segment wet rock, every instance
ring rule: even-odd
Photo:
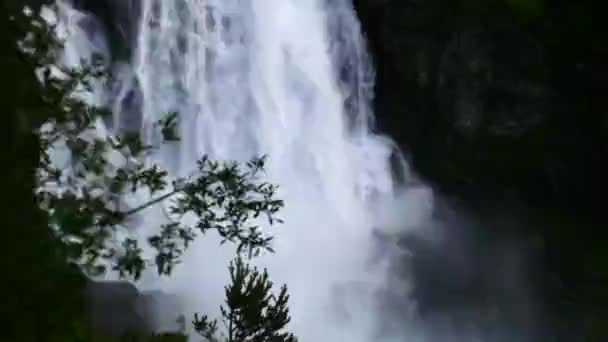
[[[99,21],[103,23],[111,49],[112,55],[115,60],[125,60],[129,58],[135,45],[138,33],[138,29],[140,22],[142,8],[142,4],[141,0],[74,0],[74,7],[79,10],[93,14]]]
[[[143,94],[139,80],[134,76],[130,76],[126,82],[119,84],[118,95],[117,93],[116,99],[118,106],[117,111],[118,121],[116,124],[118,129],[123,130],[136,132],[142,130],[143,116],[142,112],[143,104]]]
[[[96,331],[103,335],[112,336],[121,336],[127,333],[134,333],[144,335],[152,333],[153,329],[152,323],[141,304],[141,296],[135,286],[126,282],[100,282],[90,281],[85,290],[85,294],[93,326]]]
[[[103,336],[122,336],[127,333],[142,336],[160,332],[183,332],[185,322],[181,314],[181,307],[176,297],[158,291],[146,292],[140,292],[132,283],[117,281],[89,281],[85,289],[85,298],[93,327],[97,333]]]
[[[444,190],[461,194],[484,196],[499,187],[499,192],[516,190],[538,205],[544,205],[548,196],[553,204],[570,209],[569,198],[597,192],[596,184],[608,185],[602,174],[608,172],[605,166],[599,167],[599,159],[608,156],[607,144],[599,143],[608,133],[604,128],[600,74],[608,77],[608,70],[599,58],[584,52],[597,46],[592,42],[597,30],[578,26],[587,35],[564,42],[564,32],[557,28],[548,28],[521,20],[522,10],[527,15],[534,13],[514,5],[506,6],[500,1],[487,2],[467,1],[437,1],[356,0],[355,4],[372,51],[377,71],[374,106],[378,125],[413,155],[414,168]],[[567,7],[547,6],[545,17],[537,20],[575,20]],[[578,209],[600,209],[598,202],[577,203]],[[557,172],[550,166],[563,163],[570,165]],[[583,71],[593,65],[596,75]]]

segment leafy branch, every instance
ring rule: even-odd
[[[39,131],[41,146],[41,160],[38,175],[38,198],[40,205],[48,214],[51,227],[64,243],[72,260],[93,275],[107,271],[103,261],[109,262],[121,276],[139,278],[147,263],[142,256],[143,247],[136,240],[128,239],[112,243],[119,230],[126,230],[131,217],[162,202],[171,201],[170,209],[173,219],[162,225],[158,234],[149,237],[146,243],[158,253],[153,261],[159,274],[168,276],[195,235],[214,229],[221,237],[223,242],[237,243],[238,251],[256,255],[263,249],[271,251],[270,243],[272,238],[264,235],[259,225],[250,223],[264,215],[270,225],[282,222],[276,216],[284,202],[275,198],[277,186],[260,181],[266,157],[254,158],[243,167],[234,162],[217,162],[204,156],[196,163],[196,169],[190,177],[171,180],[167,171],[155,164],[146,166],[146,156],[160,147],[144,143],[139,132],[122,132],[101,136],[96,132],[99,119],[108,115],[108,110],[90,105],[78,94],[91,90],[93,80],[99,80],[109,75],[100,56],[96,55],[90,60],[83,60],[78,67],[70,68],[54,63],[41,63],[41,80],[45,90],[43,97],[52,108],[61,109],[50,115]],[[177,133],[178,113],[169,113],[155,123],[164,144],[180,141]],[[124,196],[142,191],[148,193],[150,198],[132,208],[125,208]],[[57,164],[57,155],[67,155],[65,163]],[[195,217],[194,223],[189,225],[184,223],[190,217]]]

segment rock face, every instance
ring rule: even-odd
[[[185,328],[178,323],[181,312],[179,301],[174,297],[161,292],[139,292],[134,285],[127,282],[111,281],[105,282],[89,281],[85,289],[85,297],[93,327],[97,333],[103,336],[117,337],[129,333],[136,334],[142,336],[158,332],[180,332]]]
[[[132,284],[124,282],[98,282],[90,281],[85,290],[88,307],[94,329],[102,335],[117,336],[121,336],[126,333],[135,333],[145,335],[153,332],[153,323],[142,302],[142,297],[136,288]]]
[[[608,115],[605,109],[604,83],[608,76],[608,45],[602,37],[607,32],[604,3],[588,0],[577,1],[495,0],[354,0],[355,6],[368,39],[377,71],[375,109],[379,129],[390,134],[411,157],[414,167],[445,196],[454,197],[475,217],[475,235],[484,236],[481,240],[462,233],[472,224],[458,224],[450,234],[454,241],[422,249],[414,263],[422,309],[439,312],[453,305],[446,293],[476,293],[492,281],[476,281],[504,269],[496,251],[483,251],[482,245],[499,249],[500,240],[508,237],[518,242],[539,239],[545,247],[526,263],[537,263],[534,281],[547,312],[557,313],[552,319],[574,323],[598,336],[599,318],[607,315],[596,301],[606,297],[598,284],[606,284],[608,267],[602,265],[606,252],[602,197],[608,188]],[[440,273],[453,274],[463,268],[447,263],[434,271],[425,260],[446,260],[456,257],[456,247],[477,269],[459,278],[442,277]],[[473,300],[461,300],[458,308],[470,307]],[[468,239],[465,249],[458,247],[458,239]],[[566,341],[578,339],[561,336]]]
[[[523,18],[512,9],[502,6],[486,8],[471,1],[385,1],[357,0],[356,4],[372,49],[378,73],[376,89],[376,111],[381,129],[388,132],[407,150],[412,151],[416,168],[445,189],[474,192],[489,185],[493,190],[513,189],[526,193],[538,203],[551,199],[557,204],[574,205],[568,201],[573,196],[582,199],[597,191],[598,185],[606,185],[603,175],[608,169],[599,163],[607,154],[608,117],[602,107],[602,81],[608,70],[592,46],[591,27],[580,27],[587,35],[569,41],[562,33],[568,29],[544,28],[545,21],[553,20],[574,21],[566,8],[547,8],[544,17]],[[578,205],[589,207],[595,203],[586,201]],[[594,15],[591,8],[580,15]]]
[[[130,61],[137,43],[137,39],[143,3],[139,0],[73,0],[73,7],[87,15],[79,23],[80,27],[86,31],[91,41],[97,41],[97,46],[105,53],[109,53],[109,66],[114,75],[107,85],[108,97],[112,101],[108,105],[115,113],[114,118],[106,120],[106,125],[112,129],[122,129],[130,131],[139,131],[142,127],[142,115],[143,93],[139,82],[133,71],[126,66]]]
[[[130,57],[133,48],[136,42],[142,7],[141,0],[74,0],[73,4],[76,9],[93,14],[96,18],[102,22],[109,41],[112,57],[116,60],[126,59]]]

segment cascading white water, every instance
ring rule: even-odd
[[[395,183],[391,161],[395,150],[391,141],[370,132],[373,72],[351,2],[343,0],[143,0],[135,51],[128,65],[122,68],[125,81],[113,102],[117,123],[124,114],[122,97],[134,90],[141,94],[143,115],[141,126],[145,136],[153,136],[152,125],[162,114],[171,111],[179,111],[181,143],[163,148],[153,158],[178,175],[189,174],[199,156],[206,154],[215,159],[244,161],[255,155],[267,154],[269,158],[267,167],[268,181],[281,186],[280,196],[287,204],[281,215],[286,223],[274,232],[276,254],[260,256],[253,262],[268,269],[275,284],[287,283],[290,292],[291,330],[303,341],[378,341],[378,324],[389,319],[382,316],[383,308],[378,299],[379,292],[390,291],[395,298],[407,297],[407,284],[392,284],[386,262],[370,263],[373,229],[405,229],[427,220],[432,204],[430,192],[424,188],[411,188]],[[139,285],[145,289],[160,289],[177,295],[182,301],[185,313],[203,312],[214,316],[223,300],[223,285],[228,282],[227,265],[235,250],[218,244],[218,239],[210,234],[198,239],[187,252],[182,263],[170,278],[160,279],[150,271]],[[138,234],[158,226],[162,217],[155,208],[146,213]],[[70,53],[86,53],[91,47],[82,43],[82,36],[75,35],[68,39]],[[407,173],[406,165],[400,165],[399,172]],[[409,173],[399,178],[409,179]]]

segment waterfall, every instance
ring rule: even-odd
[[[274,284],[288,284],[292,321],[289,328],[303,341],[380,341],[381,327],[391,320],[381,296],[402,300],[402,306],[413,306],[407,299],[407,279],[393,280],[389,265],[398,252],[382,247],[381,258],[373,258],[374,230],[385,230],[390,234],[418,227],[428,220],[432,206],[432,195],[425,186],[411,186],[412,176],[391,140],[373,132],[373,119],[370,109],[373,92],[373,69],[352,4],[346,0],[140,0],[137,16],[133,16],[134,33],[129,60],[114,67],[119,77],[112,90],[101,91],[97,98],[107,102],[114,110],[114,130],[124,125],[139,127],[147,138],[153,137],[152,125],[167,111],[179,112],[180,144],[163,148],[151,157],[166,167],[176,176],[188,174],[199,156],[206,154],[215,159],[244,161],[256,155],[268,154],[267,181],[280,185],[279,197],[287,203],[281,215],[286,224],[274,230],[276,254],[262,255],[253,262],[267,268]],[[223,299],[223,287],[228,281],[227,265],[235,251],[229,246],[219,246],[219,239],[208,233],[196,239],[171,277],[159,278],[150,270],[138,285],[142,289],[159,289],[179,296],[185,315],[201,312],[215,316]],[[86,55],[96,48],[108,53],[107,43],[94,42],[78,20],[65,20],[66,25],[74,34],[68,36],[66,47],[70,56]],[[158,207],[147,210],[136,233],[144,236],[163,219]],[[84,18],[84,14],[59,1],[65,18]],[[98,25],[89,24],[87,28],[101,35]]]

